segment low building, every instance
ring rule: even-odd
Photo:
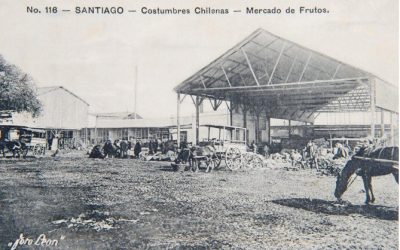
[[[37,118],[33,118],[29,113],[18,113],[10,112],[9,116],[4,115],[4,119],[0,119],[0,125],[6,125],[25,126],[33,128],[39,128],[47,130],[47,137],[50,141],[57,133],[60,137],[60,147],[73,147],[75,142],[79,140],[86,141],[87,135],[84,128],[88,127],[88,114],[89,104],[84,100],[72,92],[61,86],[53,86],[51,87],[42,87],[37,89],[38,97],[42,104],[42,112]]]

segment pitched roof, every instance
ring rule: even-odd
[[[89,106],[90,104],[88,103],[83,99],[78,96],[74,93],[62,86],[50,86],[46,87],[39,87],[37,88],[37,92],[39,96],[42,95],[55,91],[60,89],[65,91],[73,96],[78,99],[85,103],[85,104]]]
[[[245,104],[251,107],[262,108],[274,118],[278,118],[308,121],[313,120],[312,115],[317,111],[360,111],[370,109],[370,79],[374,78],[381,82],[382,80],[370,73],[298,44],[273,34],[263,29],[258,29],[236,45],[178,85],[174,89],[177,93],[200,96],[206,98],[232,101],[235,104]]]

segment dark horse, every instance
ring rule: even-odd
[[[6,151],[12,152],[12,157],[15,157],[17,154],[17,157],[20,157],[20,153],[24,148],[25,145],[24,145],[20,142],[16,140],[10,140],[12,141],[6,140],[2,140],[4,141],[0,141],[0,150],[4,158],[6,155]]]
[[[355,173],[359,176],[361,176],[363,180],[366,196],[366,204],[373,203],[375,200],[372,189],[371,177],[390,174],[392,174],[398,184],[398,175],[399,173],[398,168],[399,152],[398,147],[380,147],[382,148],[371,149],[363,148],[348,161],[337,178],[336,187],[334,194],[337,199],[340,200],[343,194],[351,184],[350,177]]]

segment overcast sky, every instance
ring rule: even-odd
[[[263,28],[275,34],[370,72],[396,85],[398,84],[398,0],[389,0],[283,1],[232,1],[167,1],[28,1],[0,0],[0,52],[7,61],[17,65],[23,70],[33,76],[39,86],[62,85],[90,103],[92,112],[104,112],[133,110],[134,68],[136,64],[139,68],[138,113],[145,117],[169,116],[176,113],[176,95],[173,88],[258,28]],[[158,7],[192,8],[196,6],[245,10],[246,6],[269,8],[276,6],[284,9],[291,6],[297,9],[299,6],[328,8],[330,13],[326,15],[268,15],[250,16],[243,13],[236,13],[225,16],[219,15],[158,16],[135,13],[120,15],[77,15],[73,13],[74,6],[122,6],[125,10],[134,9],[140,12],[141,7],[145,6],[151,8]],[[26,6],[34,6],[44,10],[44,6],[57,6],[61,9],[69,9],[73,11],[51,15],[26,13]],[[193,107],[185,107],[184,112],[190,112]]]

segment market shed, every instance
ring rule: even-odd
[[[264,117],[269,128],[270,118],[277,118],[312,123],[319,112],[369,111],[371,115],[371,136],[375,137],[376,112],[380,110],[383,116],[384,112],[390,112],[392,125],[394,121],[392,116],[398,114],[398,93],[397,88],[372,74],[282,38],[262,29],[258,29],[245,39],[174,88],[177,93],[177,108],[178,116],[177,123],[179,128],[179,115],[181,101],[187,96],[191,97],[196,108],[196,139],[198,143],[199,133],[199,106],[205,100],[209,100],[214,110],[218,109],[222,103],[226,103],[232,115],[233,110],[239,110],[243,118],[243,125],[246,129],[246,115],[253,115],[258,119],[254,128],[258,136],[259,118]],[[267,141],[271,138],[268,134]]]

